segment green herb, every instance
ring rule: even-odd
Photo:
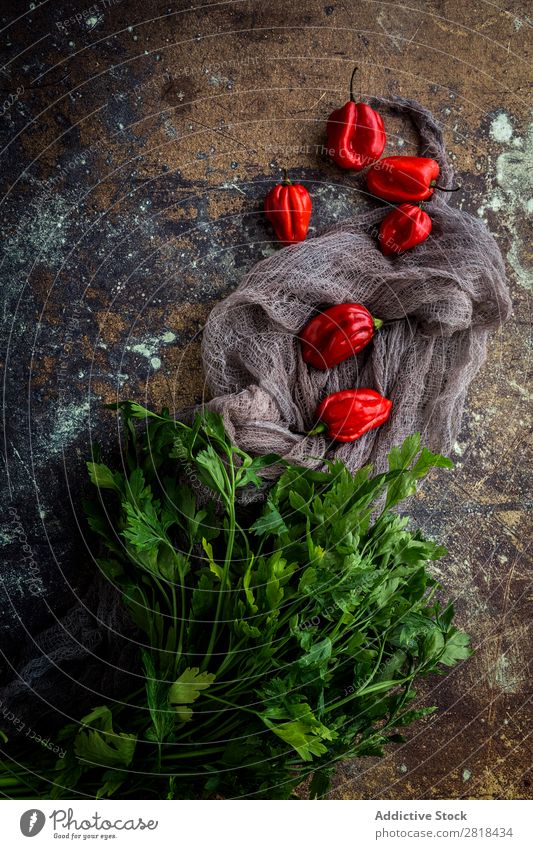
[[[469,656],[468,637],[452,625],[453,606],[442,608],[435,595],[439,587],[426,566],[447,552],[408,524],[408,519],[390,510],[412,493],[431,467],[450,467],[452,462],[421,447],[417,433],[390,452],[389,471],[375,476],[369,466],[352,475],[341,462],[326,463],[322,472],[283,463],[275,455],[253,458],[230,442],[219,417],[207,412],[190,427],[174,420],[165,409],[159,416],[130,401],[119,405],[125,423],[126,453],[120,472],[96,461],[87,465],[99,497],[85,506],[89,524],[101,540],[105,554],[98,562],[103,574],[117,586],[148,650],[140,652],[139,671],[145,678],[145,688],[117,703],[95,709],[80,725],[67,726],[62,735],[68,754],[57,766],[42,764],[43,783],[6,760],[3,773],[12,794],[63,797],[180,798],[222,797],[291,798],[308,776],[311,797],[326,795],[335,766],[344,759],[383,754],[386,745],[403,741],[398,731],[432,713],[434,708],[412,708],[417,678],[442,671]],[[263,501],[240,498],[264,486],[260,471],[275,463],[282,473]],[[143,419],[146,427],[135,427],[134,419]]]

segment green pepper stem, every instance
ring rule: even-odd
[[[291,181],[288,176],[288,172],[286,168],[283,168],[283,179],[282,181],[283,185],[292,185]]]
[[[327,426],[325,422],[320,422],[314,429],[307,433],[307,436],[314,436],[324,432],[327,430]]]
[[[383,324],[383,320],[379,319],[380,318],[373,317],[373,322],[374,328],[375,330],[379,330],[382,326]]]
[[[357,72],[359,67],[355,66],[352,73],[350,81],[350,101],[355,102],[355,98],[353,92],[353,84],[356,72]]]

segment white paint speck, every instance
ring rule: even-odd
[[[533,394],[527,388],[520,385],[514,380],[510,380],[509,385],[514,389],[526,400],[530,402],[533,401]]]
[[[11,545],[17,539],[16,534],[11,534],[6,531],[0,530],[0,547],[5,547]]]
[[[511,140],[513,133],[513,128],[506,113],[501,112],[492,121],[489,132],[492,138],[499,143],[505,143]]]
[[[59,407],[55,423],[49,437],[49,451],[50,455],[58,454],[76,438],[85,425],[90,408],[90,402],[86,401],[81,404],[72,403],[65,406]]]
[[[511,693],[516,693],[521,682],[515,673],[508,658],[504,655],[501,655],[497,661],[494,676],[495,682],[504,692]]]
[[[137,353],[149,359],[152,357],[153,352],[146,344],[140,343],[128,347],[128,350],[133,351],[131,352]]]
[[[467,782],[471,777],[472,773],[469,769],[465,768],[464,770],[463,768],[462,776],[463,782]]]
[[[159,337],[149,337],[144,339],[144,341],[126,346],[126,350],[140,355],[149,360],[151,366],[154,370],[160,368],[162,364],[161,358],[158,355],[160,347],[174,342],[176,338],[176,334],[171,331],[166,331]]]

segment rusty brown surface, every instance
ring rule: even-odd
[[[42,4],[9,27],[6,55],[11,64],[2,72],[4,157],[3,188],[4,271],[9,302],[7,316],[6,449],[11,497],[17,505],[41,569],[41,595],[59,614],[69,603],[51,563],[57,558],[74,589],[88,582],[69,536],[83,485],[82,459],[95,436],[109,447],[115,438],[100,405],[122,396],[179,409],[204,397],[199,344],[202,326],[213,303],[233,289],[250,265],[275,249],[260,212],[262,198],[283,165],[307,184],[314,197],[313,233],[367,203],[359,181],[338,171],[321,152],[326,115],[346,99],[347,81],[354,63],[359,66],[358,85],[363,96],[411,95],[430,107],[444,128],[448,149],[464,191],[457,202],[486,219],[507,261],[515,314],[491,343],[487,363],[471,389],[456,455],[457,469],[434,488],[429,480],[416,504],[416,518],[451,550],[439,573],[477,650],[472,660],[424,687],[423,700],[440,705],[439,713],[383,759],[353,763],[338,771],[334,794],[337,798],[530,798],[530,588],[527,511],[528,426],[531,395],[527,380],[529,303],[527,204],[532,174],[527,65],[531,34],[525,0],[498,9],[493,3],[433,2],[227,2],[189,10],[185,3],[98,2]],[[12,564],[4,607],[4,643],[16,660],[17,616],[28,610],[28,592]],[[416,140],[395,119],[388,118],[388,153],[413,153]],[[18,16],[19,4],[3,4],[4,24]],[[48,620],[45,605],[32,613],[35,628]],[[75,500],[71,511],[65,506],[67,489]]]

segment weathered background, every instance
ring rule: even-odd
[[[425,687],[424,699],[438,704],[441,712],[383,760],[370,759],[339,771],[335,793],[340,798],[521,798],[530,796],[530,693],[526,496],[528,401],[526,332],[529,323],[526,220],[532,170],[526,67],[531,36],[526,0],[505,3],[434,0],[427,2],[296,2],[248,0],[198,4],[109,0],[70,2],[2,3],[5,48],[1,82],[3,286],[6,349],[4,399],[8,516],[1,540],[6,554],[1,598],[4,677],[37,647],[32,637],[88,590],[93,568],[82,535],[81,499],[86,487],[83,461],[96,438],[109,453],[116,443],[116,431],[102,403],[130,397],[178,409],[204,397],[199,344],[203,324],[213,303],[229,292],[254,262],[275,249],[260,211],[263,197],[284,166],[307,185],[314,199],[313,232],[347,216],[367,202],[360,180],[339,171],[321,153],[326,115],[345,100],[352,66],[359,65],[358,86],[363,96],[409,95],[429,106],[443,125],[450,155],[465,189],[456,201],[486,220],[506,256],[515,314],[491,344],[489,360],[472,388],[456,453],[457,471],[429,482],[414,506],[419,522],[450,547],[441,576],[477,649],[474,659]],[[387,153],[414,153],[415,138],[389,117]]]

